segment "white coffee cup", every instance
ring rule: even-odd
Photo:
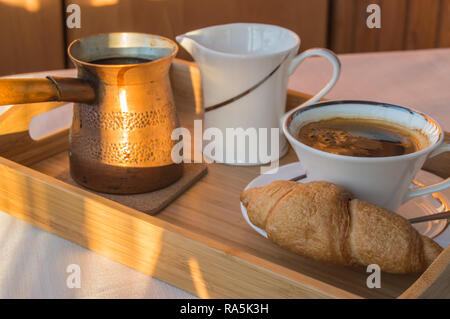
[[[408,108],[384,103],[365,101],[327,101],[304,107],[298,107],[287,113],[283,119],[283,131],[296,153],[308,177],[312,180],[323,180],[339,184],[352,192],[355,197],[382,206],[395,212],[401,204],[415,197],[433,193],[450,187],[450,178],[437,184],[424,187],[410,188],[411,182],[426,160],[440,153],[450,150],[450,144],[443,143],[444,134],[438,123],[426,115]],[[428,138],[427,146],[415,152],[403,155],[386,157],[358,157],[339,155],[326,152],[310,147],[296,139],[299,129],[308,123],[337,117],[344,118],[355,118],[384,120],[414,130],[418,130]]]
[[[218,162],[241,165],[260,164],[276,160],[288,150],[285,138],[281,134],[273,143],[270,134],[274,127],[279,134],[281,116],[285,114],[285,107],[288,78],[305,58],[313,56],[321,56],[329,60],[333,67],[332,77],[326,86],[303,105],[317,101],[322,97],[334,86],[340,73],[340,63],[335,54],[327,49],[317,48],[307,50],[297,56],[300,45],[300,39],[296,33],[287,29],[273,25],[246,23],[235,23],[209,27],[189,32],[176,37],[177,41],[192,55],[199,68],[202,77],[204,113],[204,129],[217,128],[225,135],[229,128],[256,129],[258,142],[265,138],[268,145],[266,149],[276,150],[265,159],[261,159],[259,155],[255,162],[248,157],[258,154],[258,150],[247,148],[239,150],[234,142],[227,139],[219,148],[216,144],[216,155],[211,157]],[[264,133],[262,129],[267,129],[267,136],[260,136]]]

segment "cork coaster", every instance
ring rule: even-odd
[[[183,175],[177,182],[165,188],[155,191],[146,193],[129,195],[121,195],[100,193],[88,189],[76,183],[71,177],[68,169],[59,174],[56,178],[70,184],[84,189],[92,193],[96,194],[132,208],[148,214],[153,215],[159,212],[173,201],[204,176],[207,172],[207,166],[204,164],[184,164]]]

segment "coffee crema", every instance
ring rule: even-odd
[[[88,63],[103,65],[118,65],[137,64],[144,63],[154,61],[151,59],[132,57],[115,57],[113,58],[104,58],[91,61]]]
[[[358,157],[382,157],[397,156],[415,152],[428,146],[428,139],[423,133],[383,120],[355,118],[337,118],[335,118],[308,123],[300,128],[297,138],[302,143],[319,150],[335,154]]]

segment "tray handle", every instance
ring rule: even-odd
[[[45,102],[38,103],[14,105],[9,108],[0,115],[0,156],[24,165],[31,165],[41,160],[68,149],[68,134],[69,130],[67,128],[56,132],[37,140],[31,138],[29,132],[29,126],[32,119],[36,116],[67,104],[64,102]]]
[[[422,298],[429,299],[433,298],[446,299],[450,298],[450,246],[448,246],[418,279],[404,292],[397,298],[401,299]]]

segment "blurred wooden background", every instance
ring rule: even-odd
[[[46,70],[71,67],[65,56],[65,48],[73,39],[101,32],[124,31],[138,31],[158,34],[172,38],[187,31],[210,25],[237,22],[256,22],[281,25],[298,33],[302,40],[301,50],[313,47],[327,47],[339,53],[434,48],[432,47],[450,47],[450,0],[0,0],[0,75]],[[81,6],[81,29],[69,29],[65,28],[66,8],[71,2]],[[366,26],[367,6],[374,3],[379,4],[381,8],[381,29],[370,29]],[[181,49],[178,57],[188,59],[189,55]]]

